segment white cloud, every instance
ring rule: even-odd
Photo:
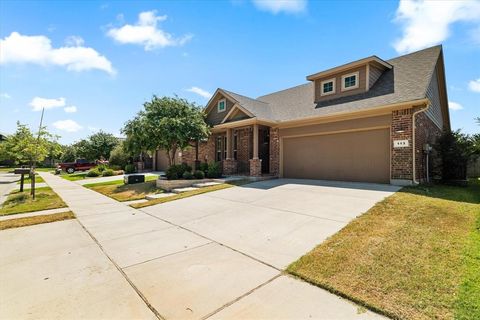
[[[267,11],[272,13],[277,14],[281,12],[290,13],[300,13],[305,11],[307,7],[307,0],[251,0],[256,8],[263,11]]]
[[[207,99],[210,99],[212,95],[211,93],[205,90],[198,87],[193,86],[192,88],[186,89],[186,91],[194,93],[203,97]]]
[[[88,129],[92,132],[98,132],[99,130],[99,128],[92,126],[88,126]]]
[[[104,71],[110,74],[116,74],[110,61],[105,57],[92,48],[83,46],[83,39],[76,37],[76,45],[53,48],[51,44],[51,40],[47,37],[42,35],[38,36],[30,36],[22,35],[17,32],[12,32],[10,35],[0,40],[0,64],[17,63],[30,63],[42,65],[53,65],[62,66],[71,71],[83,71],[95,69]],[[69,42],[73,41],[70,38]]]
[[[440,43],[449,37],[451,24],[462,21],[467,22],[480,22],[480,1],[474,0],[454,0],[436,1],[414,0],[401,0],[397,9],[395,21],[402,24],[403,32],[402,38],[395,41],[394,46],[395,50],[399,53],[407,53]]]
[[[478,78],[478,79],[470,81],[468,86],[470,90],[474,92],[479,92],[480,94],[480,78]]]
[[[4,92],[5,93],[0,93],[0,98],[9,99],[11,99],[12,98],[10,94],[9,96],[9,94]]]
[[[152,11],[140,12],[136,25],[126,24],[119,28],[111,28],[106,34],[119,43],[124,44],[136,44],[144,46],[145,51],[152,50],[156,48],[161,48],[169,46],[180,46],[186,43],[194,36],[189,33],[178,38],[174,38],[171,34],[159,28],[158,23],[167,20],[167,15],[157,16],[156,13],[158,13],[154,10]]]
[[[63,131],[70,132],[76,132],[82,129],[83,127],[73,120],[69,119],[65,120],[60,120],[53,123],[53,126],[58,129]]]
[[[75,36],[73,35],[66,38],[65,42],[67,46],[75,46],[73,47],[83,46],[83,45],[85,42],[83,38],[79,36]]]
[[[77,107],[75,106],[67,106],[69,107],[65,107],[64,110],[67,113],[73,113],[77,112]]]
[[[61,98],[52,99],[46,98],[36,97],[32,99],[32,101],[28,104],[32,107],[33,111],[41,111],[43,107],[44,108],[47,109],[51,109],[59,107],[64,107],[65,105],[65,98],[61,97]]]
[[[449,104],[449,109],[455,111],[464,109],[462,108],[464,107],[460,104],[456,102],[450,101],[449,100],[448,106]]]

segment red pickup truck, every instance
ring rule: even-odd
[[[63,163],[58,164],[58,169],[63,170],[70,174],[75,172],[76,171],[84,171],[89,170],[97,166],[97,163],[93,162],[89,162],[88,160],[84,159],[76,159],[76,161],[75,162],[71,162]]]

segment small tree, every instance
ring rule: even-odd
[[[144,103],[144,110],[140,111],[134,119],[126,123],[122,131],[127,137],[126,144],[129,150],[142,151],[148,151],[152,152],[158,149],[162,149],[166,151],[168,156],[170,166],[175,164],[175,156],[177,151],[186,149],[192,140],[200,140],[208,137],[209,133],[209,129],[204,120],[204,114],[196,104],[188,102],[187,100],[176,97],[172,98],[166,97],[161,98],[154,96],[151,101]]]
[[[457,130],[455,131],[445,130],[438,139],[435,146],[435,150],[439,156],[440,159],[438,171],[440,171],[443,180],[461,180],[466,179],[468,162],[474,158],[475,154],[475,146],[472,137]]]
[[[11,160],[15,164],[33,164],[34,161],[43,161],[47,156],[52,155],[56,156],[58,151],[58,145],[57,141],[58,137],[51,134],[46,130],[46,127],[42,127],[40,131],[40,140],[35,133],[35,136],[27,126],[17,122],[17,129],[14,134],[7,136],[6,140],[2,142],[2,146],[0,149],[1,154],[0,158]]]

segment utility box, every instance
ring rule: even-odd
[[[124,176],[124,183],[126,184],[130,184],[141,183],[145,182],[145,176],[143,175],[134,174],[132,175]]]

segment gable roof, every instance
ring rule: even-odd
[[[358,94],[336,98],[318,103],[313,102],[314,88],[314,83],[310,82],[287,89],[261,96],[256,99],[251,98],[221,89],[224,92],[256,117],[273,121],[286,121],[346,112],[353,112],[388,105],[418,100],[426,98],[426,92],[442,50],[440,45],[384,61],[393,67],[386,70],[368,91]]]

